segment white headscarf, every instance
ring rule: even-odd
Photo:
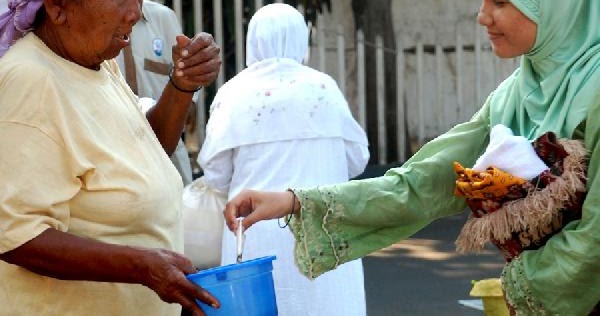
[[[304,19],[301,13],[293,7],[286,4],[278,3],[273,3],[265,6],[261,8],[254,14],[249,23],[246,44],[246,65],[249,66],[256,62],[271,58],[288,58],[301,62],[306,55],[308,48],[308,29]]]
[[[220,88],[211,105],[211,113],[207,128],[207,135],[200,154],[201,161],[207,161],[219,153],[239,146],[270,142],[313,138],[338,137],[348,141],[368,145],[365,133],[352,116],[347,103],[336,83],[330,76],[301,64],[308,49],[308,31],[302,15],[294,8],[288,5],[276,3],[265,6],[256,12],[251,19],[247,36],[247,62],[249,66]]]

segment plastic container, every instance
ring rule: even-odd
[[[474,282],[473,287],[470,293],[470,296],[481,297],[484,309],[484,316],[509,316],[509,313],[503,293],[500,278],[491,278]]]
[[[207,316],[231,316],[235,315],[256,316],[271,316],[278,315],[272,273],[272,261],[275,260],[275,256],[269,256],[242,262],[238,264],[233,264],[204,270],[187,276],[189,280],[201,286],[215,296],[221,302],[221,307],[216,309],[197,300],[197,302],[203,310]]]

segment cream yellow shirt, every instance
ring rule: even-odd
[[[137,99],[128,88],[114,61],[103,62],[99,71],[84,68],[59,57],[51,51],[31,32],[16,43],[0,61],[0,254],[14,249],[50,228],[109,243],[161,248],[182,252],[183,244],[180,205],[182,185],[179,175],[160,145],[137,104]],[[179,305],[163,303],[153,291],[140,285],[77,281],[64,281],[42,276],[0,261],[0,315],[96,315],[100,316],[133,315],[179,315]]]

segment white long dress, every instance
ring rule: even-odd
[[[250,22],[248,38],[248,68],[226,83],[218,92],[213,102],[205,140],[199,156],[199,163],[203,169],[206,183],[214,188],[227,192],[230,198],[244,189],[281,190],[343,182],[363,171],[369,158],[368,145],[365,133],[353,118],[346,102],[335,82],[327,75],[300,64],[306,50],[289,48],[294,45],[272,45],[286,50],[257,48],[256,34],[265,31],[261,26],[276,27],[285,24],[290,33],[281,36],[270,40],[288,41],[298,38],[306,47],[306,38],[302,39],[306,26],[300,14],[278,11],[284,4],[273,4],[260,9]],[[245,232],[244,260],[273,255],[277,256],[273,270],[279,315],[298,316],[366,315],[363,272],[361,259],[349,262],[313,280],[301,275],[294,262],[294,237],[288,228],[279,228],[277,220],[259,222]],[[234,264],[236,257],[235,236],[227,229],[223,229],[222,264]],[[276,8],[276,14],[268,15],[272,19],[282,19],[275,22],[266,18],[257,22],[257,15]]]

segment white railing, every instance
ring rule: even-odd
[[[377,139],[369,140],[377,145],[378,164],[406,160],[410,154],[405,149],[415,150],[426,141],[442,133],[454,125],[469,119],[484,101],[485,97],[507,76],[518,66],[517,59],[502,60],[495,57],[487,44],[482,43],[482,34],[477,32],[470,40],[461,34],[457,34],[454,45],[447,46],[418,42],[405,47],[400,40],[396,40],[396,50],[384,48],[382,38],[366,39],[361,31],[349,35],[339,26],[332,26],[321,20],[313,34],[309,65],[329,74],[336,79],[341,90],[347,97],[352,110],[358,122],[367,130],[376,131]],[[235,68],[238,73],[245,67],[245,39],[241,0],[234,0],[235,26]],[[214,26],[214,36],[217,43],[224,43],[222,0],[213,0],[212,6]],[[385,100],[386,79],[384,71],[385,67],[396,67],[396,100]],[[365,59],[367,50],[375,50],[376,78],[366,78]],[[207,98],[203,93],[199,101],[199,141],[203,138]],[[367,80],[376,80],[376,104],[367,104],[365,84]],[[194,0],[195,23],[196,31],[202,30],[203,0]],[[367,126],[367,107],[377,107],[377,126]],[[395,120],[396,131],[394,136],[396,143],[390,145],[385,124],[390,124]],[[387,105],[395,104],[396,118],[387,117],[386,110]],[[385,54],[395,54],[395,65],[384,65]],[[347,61],[350,55],[356,56],[350,60],[356,60],[355,71],[348,71]],[[181,0],[173,0],[173,8],[181,18]],[[223,69],[216,83],[217,88],[223,84],[225,71]],[[393,158],[386,154],[391,146],[396,148],[397,156]],[[255,8],[262,7],[263,1],[255,0]],[[345,92],[351,87],[356,93],[352,96]],[[227,52],[225,47],[221,47],[222,58]],[[405,134],[405,130],[414,132],[410,135]]]
[[[360,29],[355,36],[354,46],[340,47],[349,39],[339,40],[345,35],[340,29],[326,28],[317,31],[317,39],[312,50],[310,65],[332,75],[342,88],[348,83],[356,85],[356,98],[348,101],[357,108],[354,113],[361,125],[366,129],[377,129],[377,142],[379,164],[389,163],[386,158],[386,153],[391,145],[397,149],[397,157],[391,157],[391,161],[404,161],[410,153],[406,152],[407,147],[415,149],[428,140],[444,132],[456,124],[468,120],[480,107],[489,93],[518,66],[518,59],[498,59],[493,53],[489,45],[481,40],[482,35],[477,32],[474,39],[465,42],[463,35],[457,34],[453,45],[447,46],[417,42],[413,46],[404,47],[399,39],[396,40],[396,50],[383,47],[380,35],[373,39],[366,39]],[[396,67],[396,100],[385,100],[385,86],[388,80],[384,77],[384,67]],[[366,69],[365,50],[374,50],[376,73],[375,78],[366,78]],[[377,92],[376,104],[366,104],[365,80],[375,80]],[[356,69],[353,80],[348,80],[347,65],[343,63],[349,52],[356,54]],[[366,126],[366,107],[377,107],[377,126]],[[390,144],[386,125],[395,119],[397,144]],[[387,105],[396,105],[396,118],[385,118]],[[395,54],[395,65],[384,65],[385,54]],[[414,135],[406,135],[404,122],[408,122],[408,130],[413,131]],[[325,47],[325,43],[337,43],[337,47]],[[338,69],[324,68],[324,65],[337,65]],[[326,62],[332,58],[337,59],[338,63]],[[324,39],[338,37],[338,41]]]

